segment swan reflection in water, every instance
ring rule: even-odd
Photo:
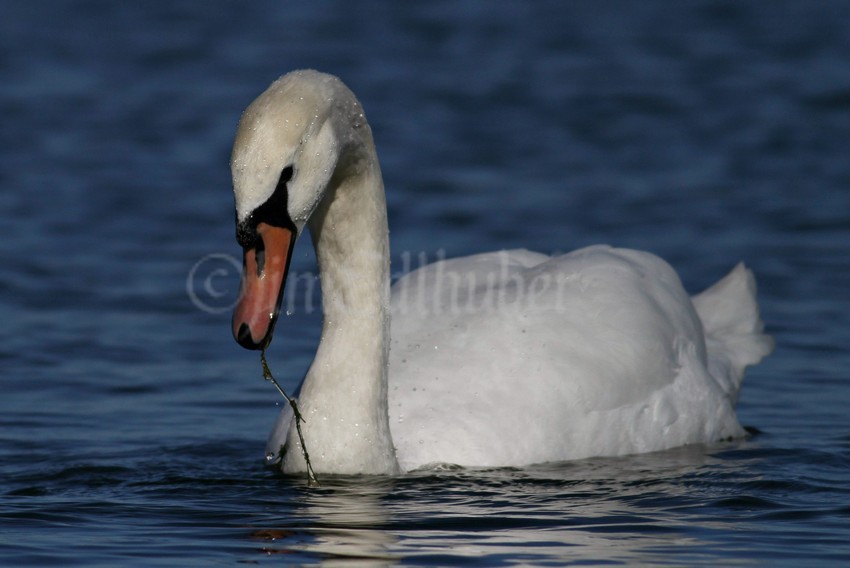
[[[713,500],[729,497],[725,494],[692,494],[692,488],[701,476],[730,477],[731,486],[739,481],[718,452],[750,442],[734,442],[716,446],[687,446],[661,452],[614,458],[596,458],[530,467],[481,470],[458,468],[414,472],[397,477],[355,476],[323,476],[320,489],[303,488],[298,507],[290,511],[277,528],[254,531],[254,537],[267,540],[262,552],[307,555],[330,565],[361,562],[369,566],[392,565],[402,560],[436,565],[499,557],[515,561],[525,559],[530,563],[584,561],[650,564],[670,561],[672,553],[682,561],[692,552],[710,545],[714,529],[730,530],[735,519],[725,520],[698,513],[696,522],[682,525],[683,506],[697,512]],[[303,477],[284,478],[281,482],[303,484]]]

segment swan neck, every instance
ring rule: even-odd
[[[389,332],[389,249],[385,199],[381,175],[370,134],[366,125],[365,138],[342,154],[324,197],[309,222],[318,262],[324,314],[321,340],[316,356],[303,385],[299,403],[306,414],[305,442],[317,449],[309,448],[316,469],[345,473],[396,473],[398,469],[389,427],[387,403],[387,376]]]
[[[319,266],[325,322],[324,327],[337,326],[343,322],[372,322],[379,331],[388,326],[384,316],[388,313],[389,293],[389,246],[385,196],[380,172],[373,148],[371,160],[359,156],[354,164],[342,160],[330,182],[328,191],[310,221],[310,229]]]

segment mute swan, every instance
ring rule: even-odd
[[[734,409],[744,370],[772,351],[772,339],[762,333],[752,274],[742,264],[704,293],[689,299],[672,267],[651,253],[595,245],[556,258],[518,249],[437,262],[406,275],[390,290],[388,231],[383,183],[371,131],[357,98],[338,78],[314,71],[296,71],[279,78],[247,108],[240,120],[231,158],[238,240],[245,252],[242,291],[233,316],[233,333],[239,344],[250,349],[264,348],[270,343],[296,238],[309,226],[318,261],[324,313],[321,340],[298,397],[306,443],[316,472],[390,474],[436,464],[471,466],[513,466],[594,456],[644,452],[744,435]],[[281,453],[281,468],[288,473],[306,468],[288,405],[270,436],[268,450]]]

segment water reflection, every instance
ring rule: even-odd
[[[670,562],[672,553],[678,561],[699,562],[689,551],[704,550],[716,529],[729,530],[730,519],[715,519],[704,513],[698,525],[681,525],[682,510],[697,512],[722,495],[698,493],[706,476],[721,481],[725,474],[735,478],[734,468],[701,445],[641,456],[585,460],[523,469],[476,470],[454,469],[416,472],[396,478],[325,477],[319,489],[304,489],[294,513],[298,525],[263,549],[267,552],[303,553],[323,564],[363,563],[369,565],[391,565],[403,558],[407,562],[441,565],[479,560],[489,565],[499,558],[528,563],[577,561],[645,563]]]
[[[394,509],[393,519],[417,519],[413,529],[398,531],[399,545],[407,559],[439,553],[441,561],[454,563],[479,557],[494,558],[502,557],[531,563],[579,561],[645,563],[670,562],[669,552],[702,543],[685,527],[678,526],[670,520],[675,518],[667,508],[672,501],[680,507],[689,488],[668,481],[699,474],[711,460],[703,448],[685,448],[670,452],[617,459],[585,460],[513,471],[500,470],[432,476],[433,483],[410,484],[409,498],[397,501],[400,506]]]
[[[391,550],[392,546],[397,540],[392,531],[388,509],[384,501],[393,491],[394,479],[383,477],[320,476],[321,487],[315,488],[305,487],[292,514],[297,518],[297,526],[290,528],[257,530],[253,536],[270,542],[262,550],[268,554],[306,554],[324,565],[360,564],[371,566],[388,566],[396,563],[400,557]],[[302,479],[293,477],[291,482],[300,483]]]

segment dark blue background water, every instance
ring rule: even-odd
[[[620,562],[631,564],[847,564],[850,560],[850,47],[850,6],[845,2],[303,2],[11,2],[0,11],[0,565],[170,565],[340,563],[485,566]],[[237,286],[228,157],[240,111],[279,74],[304,66],[339,74],[361,98],[374,128],[389,196],[394,268],[411,259],[523,246],[551,254],[598,242],[648,249],[670,260],[692,292],[708,286],[741,259],[757,273],[764,318],[778,345],[775,354],[748,374],[738,409],[741,421],[764,432],[747,440],[619,459],[596,459],[517,470],[432,472],[387,479],[326,479],[321,490],[262,467],[263,442],[280,398],[262,379],[256,354],[243,351],[230,338],[228,308]],[[312,356],[321,317],[304,288],[291,294],[270,361],[285,387],[294,388]],[[293,270],[308,284],[315,270],[309,245],[302,243]]]

